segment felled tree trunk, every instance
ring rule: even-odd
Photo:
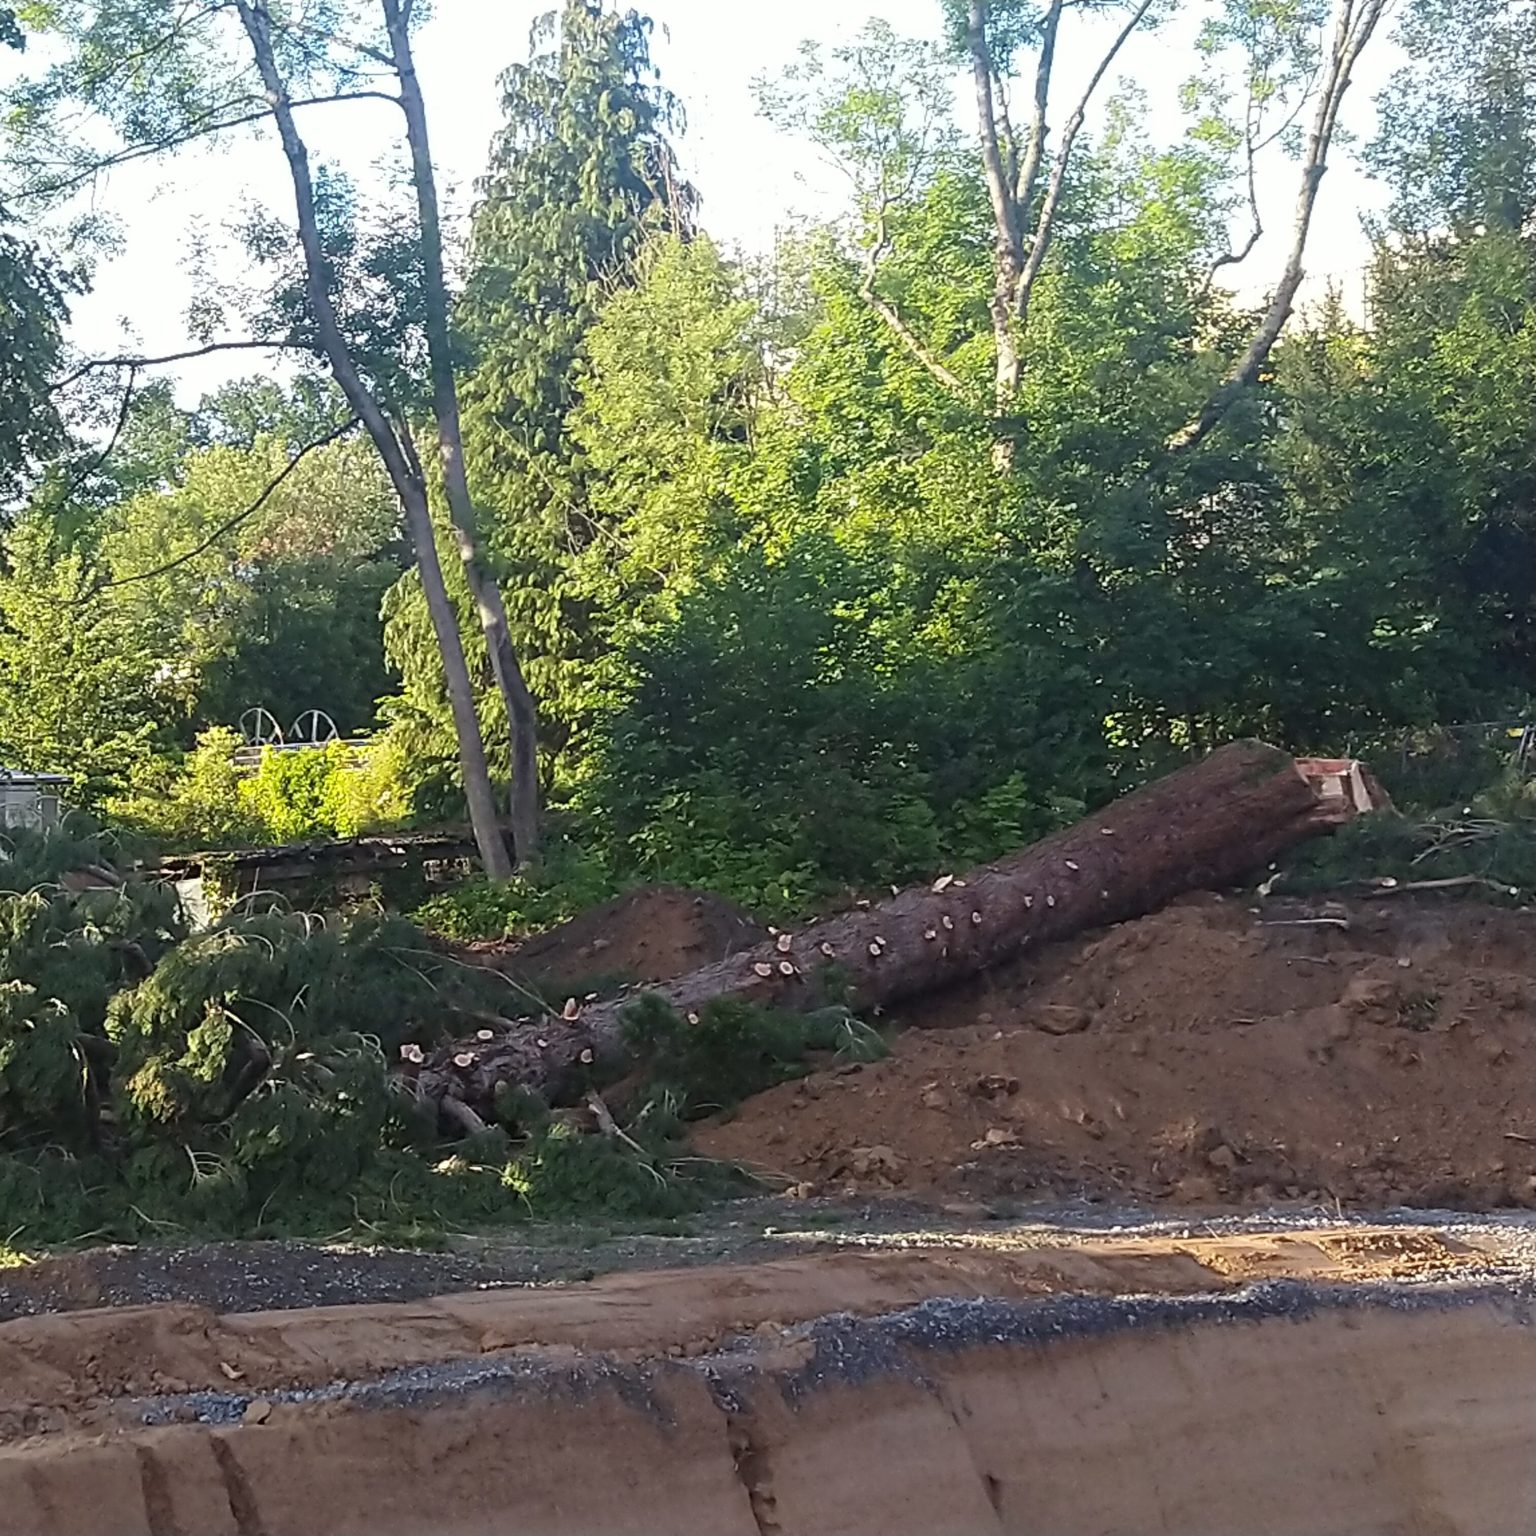
[[[1146,913],[1184,891],[1228,885],[1295,844],[1384,803],[1369,775],[1353,762],[1297,761],[1279,749],[1247,740],[1227,746],[1113,803],[1097,814],[997,863],[905,891],[884,902],[823,920],[652,989],[685,1016],[720,997],[795,1009],[844,999],[855,1012],[891,1003],[972,976],[1028,946]],[[627,1066],[621,1000],[587,1007],[575,1020],[551,1017],[487,1031],[432,1054],[415,1074],[417,1091],[432,1099],[455,1098],[489,1115],[501,1083],[526,1085],[557,1103],[571,1099],[597,1074],[617,1074]]]

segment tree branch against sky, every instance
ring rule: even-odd
[[[782,129],[805,136],[848,183],[857,208],[861,297],[905,350],[944,389],[963,400],[970,390],[935,349],[924,341],[901,314],[899,303],[884,289],[881,270],[892,250],[891,222],[926,183],[955,142],[951,71],[938,45],[900,36],[884,21],[872,20],[851,42],[826,52],[809,40],[802,44],[799,58],[777,77],[761,77],[754,86],[763,115]]]
[[[1199,413],[1168,440],[1169,451],[1182,454],[1198,446],[1219,424],[1242,394],[1258,380],[1292,312],[1305,274],[1304,267],[1319,191],[1334,152],[1342,107],[1361,57],[1378,28],[1390,0],[1335,0],[1330,35],[1311,94],[1314,101],[1313,119],[1301,160],[1291,237],[1281,273],[1250,341]],[[1310,19],[1304,10],[1299,21],[1304,27]]]
[[[846,180],[808,145],[788,138],[757,116],[750,87],[754,77],[792,55],[801,38],[816,37],[825,49],[850,41],[873,11],[898,34],[940,43],[944,34],[938,0],[893,0],[849,10],[805,0],[726,12],[705,0],[655,0],[656,48],[667,78],[686,100],[690,131],[683,145],[684,171],[703,195],[711,231],[728,247],[740,241],[753,254],[769,251],[787,218],[828,216],[846,195]],[[120,165],[80,209],[111,213],[120,223],[121,254],[98,262],[93,291],[76,299],[70,336],[78,350],[90,354],[126,351],[118,320],[131,312],[141,331],[128,345],[168,353],[179,339],[180,310],[195,281],[179,271],[182,223],[204,209],[226,206],[240,187],[275,201],[277,160],[247,129],[212,156],[189,144],[178,157],[173,181],[157,159]],[[433,144],[452,244],[463,232],[467,190],[483,168],[485,147],[499,120],[498,73],[526,53],[529,21],[546,0],[513,0],[496,8],[444,0],[427,11],[416,37],[417,66],[432,115]],[[1170,137],[1181,131],[1177,76],[1166,71],[1168,55],[1192,45],[1204,7],[1186,7],[1165,30],[1165,43],[1145,65],[1132,49],[1115,69],[1146,87],[1153,131]],[[1273,156],[1259,167],[1257,191],[1269,232],[1243,267],[1220,277],[1248,297],[1266,295],[1278,275],[1284,206],[1292,196],[1283,161]],[[342,107],[305,109],[303,128],[318,156],[363,165],[370,155],[361,145],[394,111],[387,102],[361,100]],[[1356,292],[1370,248],[1354,217],[1318,220],[1303,299],[1332,277],[1346,278]],[[211,359],[181,371],[189,397],[239,373],[233,360]],[[1370,201],[1371,189],[1354,168],[1340,163],[1330,175],[1329,202]],[[1064,113],[1084,76],[1078,57],[1070,48],[1057,65]],[[1365,95],[1384,79],[1393,55],[1384,51],[1374,64],[1368,54],[1359,90]],[[1021,138],[1029,121],[1029,82],[1020,82],[1008,103]],[[956,98],[967,128],[975,120],[964,99]]]

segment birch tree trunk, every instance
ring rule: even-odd
[[[989,34],[989,0],[968,0],[966,36],[977,106],[984,172],[994,221],[994,288],[989,303],[995,350],[994,404],[997,423],[991,458],[996,471],[1009,474],[1016,459],[1016,430],[1013,424],[1024,367],[1023,351],[1033,293],[1052,242],[1074,146],[1092,100],[1115,58],[1152,10],[1154,0],[1139,0],[1119,33],[1101,57],[1060,136],[1043,197],[1036,204],[1048,133],[1049,97],[1065,0],[1050,0],[1042,19],[1030,124],[1021,152],[1002,97],[999,68]]]
[[[427,333],[439,453],[455,542],[486,641],[499,696],[507,715],[510,735],[511,821],[517,865],[524,868],[537,859],[540,823],[536,706],[515,652],[499,585],[483,564],[477,546],[478,520],[468,484],[450,333],[448,294],[443,262],[440,212],[425,109],[414,64],[408,18],[398,0],[381,0],[406,122],[421,232]]]
[[[289,166],[306,273],[307,295],[320,346],[345,397],[373,441],[402,505],[442,663],[456,735],[468,810],[483,868],[490,879],[509,879],[513,868],[500,827],[472,685],[456,616],[445,586],[424,482],[413,471],[386,412],[363,380],[340,329],[328,289],[307,148],[297,128],[290,95],[276,61],[266,0],[236,0],[236,9],[246,33]]]

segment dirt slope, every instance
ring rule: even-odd
[[[1208,896],[1018,962],[984,982],[913,1006],[888,1061],[832,1071],[761,1096],[695,1138],[701,1151],[746,1162],[802,1187],[996,1196],[1118,1192],[1191,1204],[1321,1198],[1351,1203],[1483,1207],[1536,1204],[1536,916],[1470,905],[1271,905],[1263,912]]]
[[[1342,1286],[1292,1281],[1234,1290],[1187,1252],[1072,1258],[1054,1285],[1020,1287],[1005,1269],[967,1276],[960,1298],[925,1291],[943,1277],[885,1270],[874,1288],[895,1310],[820,1316],[785,1329],[774,1319],[826,1296],[782,1274],[726,1274],[724,1290],[676,1275],[651,1294],[639,1276],[626,1303],[599,1287],[562,1297],[462,1296],[431,1305],[223,1319],[177,1307],[30,1320],[0,1327],[7,1395],[59,1400],[71,1371],[113,1361],[135,1331],[150,1395],[124,1375],[99,1374],[95,1398],[59,1416],[0,1417],[0,1536],[547,1536],[1105,1536],[1231,1536],[1504,1536],[1526,1531],[1536,1499],[1536,1435],[1526,1405],[1536,1346],[1527,1303],[1484,1284]],[[726,1315],[749,1335],[677,1345]]]
[[[703,1355],[739,1336],[776,1337],[780,1330],[833,1313],[868,1317],[937,1298],[1214,1294],[1281,1277],[1320,1283],[1451,1280],[1501,1260],[1501,1242],[1411,1228],[1344,1228],[1207,1237],[1092,1238],[1067,1247],[1021,1241],[876,1252],[849,1250],[682,1271],[623,1273],[576,1285],[449,1293],[412,1302],[232,1313],[181,1303],[113,1307],[11,1320],[0,1325],[0,1439],[119,1423],[124,1400],[211,1393],[229,1396],[242,1409],[261,1394],[291,1395],[406,1368],[475,1359],[500,1351],[600,1352],[628,1360]]]
[[[579,984],[609,979],[631,983],[653,983],[669,980],[759,942],[766,934],[745,911],[718,897],[673,886],[646,886],[624,893],[548,931],[517,944],[486,944],[471,946],[477,959],[541,984]]]

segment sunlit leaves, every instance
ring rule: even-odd
[[[912,197],[932,174],[944,151],[955,143],[952,70],[940,50],[929,42],[900,36],[888,23],[875,18],[850,42],[827,50],[814,42],[803,43],[798,59],[776,76],[760,78],[755,87],[761,111],[780,128],[804,135],[847,174],[855,187],[864,219],[871,223]]]
[[[1488,225],[1520,230],[1536,210],[1536,9],[1525,0],[1416,0],[1404,10],[1398,32],[1409,58],[1378,99],[1379,124],[1369,158],[1394,193],[1392,220],[1403,234],[1424,236],[1448,229],[1462,235]]]

